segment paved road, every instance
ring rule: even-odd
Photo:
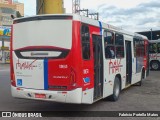
[[[105,100],[101,100],[91,105],[85,105],[63,104],[52,102],[36,101],[32,100],[20,99],[16,99],[12,97],[11,98],[10,87],[10,86],[9,65],[5,66],[0,65],[0,111],[160,111],[160,71],[152,71],[151,70],[150,75],[144,82],[143,80],[143,84],[141,87],[137,86],[133,86],[121,92],[119,100],[116,102],[112,102]],[[155,118],[153,119],[160,120],[160,118]],[[139,118],[140,120],[143,118]],[[146,118],[143,119],[146,120]]]

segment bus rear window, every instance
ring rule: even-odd
[[[25,52],[23,51],[19,51],[20,49],[24,49],[23,50],[27,48],[27,50],[31,52],[33,51],[37,51],[37,47],[39,52],[40,50],[41,52],[45,51],[45,52],[49,50],[50,51],[58,52],[60,49],[60,52],[62,52],[62,54],[66,51],[71,50],[72,44],[72,20],[64,20],[58,19],[54,20],[48,20],[32,21],[15,24],[13,26],[13,50],[17,51],[18,52]],[[39,47],[43,46],[40,49]],[[64,51],[61,51],[62,48]],[[36,48],[33,48],[34,47]]]
[[[157,44],[157,50],[159,54],[160,52],[160,43]]]

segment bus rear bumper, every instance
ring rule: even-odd
[[[51,101],[59,102],[64,103],[74,103],[78,104],[82,103],[82,88],[78,88],[74,90],[70,91],[56,91],[40,90],[28,89],[24,88],[20,88],[11,86],[11,90],[12,96],[17,98],[32,99],[36,100]],[[38,99],[37,96],[35,95],[39,95]]]

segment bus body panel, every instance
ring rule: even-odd
[[[13,41],[16,44],[13,44],[13,59],[16,83],[16,87],[21,90],[16,93],[16,88],[12,88],[12,95],[15,97],[27,98],[32,99],[36,99],[34,94],[41,93],[45,93],[46,97],[53,95],[55,99],[46,98],[42,100],[48,100],[60,102],[75,103],[86,103],[91,104],[93,101],[93,73],[90,67],[92,63],[91,61],[87,63],[88,62],[81,62],[82,56],[72,57],[75,55],[81,54],[81,49],[77,49],[81,47],[80,42],[80,27],[81,23],[79,21],[61,20],[43,20],[41,21],[30,21],[22,23],[14,24],[13,26],[14,30]],[[52,45],[54,49],[71,50],[66,57],[62,59],[46,59],[48,58],[40,59],[30,59],[32,53],[39,56],[37,57],[42,57],[43,53],[47,51],[50,55],[57,55],[57,53],[52,53]],[[67,97],[63,97],[63,95],[58,95],[48,94],[47,91],[41,91],[44,90],[50,90],[54,93],[62,93],[62,91],[67,92]],[[83,79],[88,77],[92,80],[90,84],[86,84]],[[27,96],[32,92],[22,92],[23,91],[28,91],[28,89],[37,90],[32,93],[33,97]],[[21,59],[16,56],[15,52],[19,54],[25,55],[26,59],[25,58]],[[24,33],[20,34],[18,29],[25,29]],[[67,36],[60,35],[57,33],[68,34]],[[75,79],[75,85],[73,84],[71,79]],[[21,44],[21,38],[25,41]],[[85,74],[86,70],[89,70],[89,73]],[[59,30],[55,30],[54,27],[59,28]],[[33,51],[35,47],[38,51]],[[31,41],[27,42],[26,43],[27,39],[31,40]],[[45,32],[40,29],[44,28]],[[76,100],[74,93],[77,95]],[[35,34],[32,34],[35,29]],[[50,24],[45,25],[46,22]],[[97,28],[98,32],[99,34],[99,28]],[[22,37],[26,35],[28,37]],[[48,42],[52,39],[52,42]],[[78,87],[82,88],[82,89],[76,88]],[[37,38],[39,39],[36,43]],[[61,47],[63,43],[63,48]],[[45,42],[42,40],[45,39]],[[48,33],[48,29],[50,29]],[[94,32],[94,26],[93,29]],[[32,40],[31,39],[36,39]],[[83,93],[82,92],[83,89]]]
[[[14,52],[13,53],[13,63],[14,63],[13,65],[15,66],[14,69],[15,74],[16,86],[19,87],[34,89],[45,89],[44,73],[44,69],[43,60],[36,60],[36,59],[34,60],[18,59]]]
[[[134,84],[140,81],[141,77],[141,72],[143,64],[143,58],[141,57],[137,57],[136,55],[137,51],[133,50],[135,49],[134,46],[133,37],[132,39],[132,84]]]
[[[57,67],[55,66],[58,64],[51,65],[50,58],[51,57],[56,57],[61,54],[61,52],[69,51],[71,49],[72,41],[72,20],[41,20],[39,21],[31,21],[15,24],[13,25],[13,29],[14,33],[13,34],[13,56],[14,68],[16,79],[16,83],[19,82],[20,87],[36,89],[48,89],[49,85],[52,84],[52,78],[58,76],[56,75],[51,75],[51,71],[55,73],[59,72]],[[64,56],[62,54],[60,58],[61,60]],[[67,34],[64,36],[60,34],[65,34],[63,33]],[[53,69],[50,69],[50,65],[52,68]],[[64,64],[59,64],[59,66]],[[62,72],[66,73],[67,72],[61,71]],[[43,58],[45,59],[40,59]]]
[[[89,34],[90,38],[89,43],[90,41],[90,58],[87,60],[85,60],[82,56],[82,39],[83,38],[79,37],[80,39],[79,41],[81,53],[80,54],[81,57],[80,58],[82,62],[81,69],[80,71],[82,72],[82,79],[81,77],[82,83],[82,88],[83,92],[82,99],[82,103],[89,103],[87,104],[93,103],[95,89],[94,88],[95,80],[94,82],[95,74],[94,68],[95,70],[94,61],[95,63],[94,59],[93,48],[94,50],[93,45],[93,35],[100,36],[101,34],[101,30],[100,25],[98,21],[94,22],[94,25],[93,25],[87,21],[85,20],[87,19],[82,19],[81,24],[79,28],[81,29],[79,30],[83,29],[81,27],[83,24],[88,25],[89,29]],[[86,80],[86,79],[88,79],[87,83]],[[78,61],[77,64],[79,64]]]
[[[11,86],[11,92],[13,97],[18,98],[32,99],[36,100],[51,101],[59,102],[64,103],[73,103],[80,104],[81,102],[82,94],[82,90],[81,88],[77,88],[77,89],[71,91],[67,91],[67,93],[64,93],[64,91],[56,91],[40,90],[31,89],[19,88]],[[36,99],[35,94],[39,94],[40,95],[45,94],[45,97],[41,98],[37,98]],[[90,103],[88,102],[88,104],[92,104]]]
[[[104,75],[103,73],[104,81],[103,89],[104,87],[103,92],[103,98],[105,98],[105,97],[110,95],[113,94],[113,90],[112,92],[113,86],[113,78],[112,80],[113,76],[114,75],[110,76],[112,75],[109,75],[111,71],[109,70],[110,64],[109,65],[110,61],[111,60],[104,58],[106,57],[102,58],[105,60],[103,60],[104,64],[103,62],[104,68]],[[103,35],[104,31],[105,29],[102,30],[102,36],[103,34],[102,38],[102,40],[104,41],[104,37],[103,38],[104,34]],[[103,48],[103,56],[105,56],[105,51]],[[102,45],[104,46],[104,42],[103,42],[102,41]]]

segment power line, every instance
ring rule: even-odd
[[[89,13],[89,10],[87,9],[80,9],[80,0],[72,0],[72,13],[83,15],[90,18],[94,19],[99,20],[99,13],[98,12],[96,13]]]

